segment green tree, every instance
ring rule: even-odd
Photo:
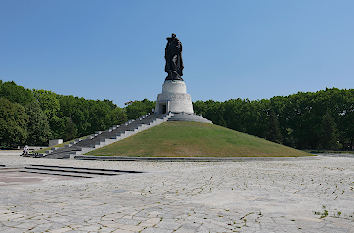
[[[217,102],[212,100],[209,100],[205,102],[205,106],[203,108],[203,112],[201,111],[202,109],[196,109],[196,113],[205,117],[210,120],[214,123],[219,125],[226,126],[226,123],[224,118],[224,110],[223,105],[221,102]],[[201,106],[201,103],[199,102],[196,104],[197,108],[198,108],[198,105]]]
[[[26,113],[25,108],[19,104],[10,102],[10,101],[4,98],[0,98],[0,147],[6,148],[10,148],[18,146],[24,145],[28,135],[26,126],[27,128],[28,117]]]
[[[115,107],[110,113],[110,123],[112,123],[112,125],[119,125],[127,121],[127,116],[125,110],[121,108]]]
[[[11,82],[7,82],[3,83],[0,86],[0,99],[1,97],[5,98],[14,103],[18,103],[24,106],[34,101],[34,98],[32,93],[31,90],[25,88],[21,86],[16,85],[16,83],[12,81]]]
[[[201,101],[195,101],[197,102],[193,102],[193,107],[195,114],[201,115],[204,116],[206,111],[207,105],[205,102]]]
[[[64,138],[65,130],[66,119],[67,118],[63,117],[54,116],[51,120],[51,124],[50,122],[51,128],[51,138],[62,139]]]
[[[96,101],[91,105],[90,112],[90,118],[91,130],[93,131],[104,130],[111,126],[112,125],[110,121],[110,108],[106,105],[103,104],[98,101]]]
[[[224,114],[223,119],[225,120],[226,124],[227,127],[238,131],[242,131],[245,132],[245,129],[243,123],[243,116],[242,118],[243,112],[243,105],[244,103],[242,99],[238,98],[239,99],[233,99],[226,101],[223,103],[224,107]]]
[[[338,137],[337,130],[335,122],[333,118],[329,112],[328,112],[323,116],[321,124],[322,122],[322,129],[321,142],[323,150],[324,149],[328,149],[333,150],[338,149]]]
[[[269,115],[269,121],[268,123],[269,125],[267,133],[266,139],[277,143],[282,143],[283,141],[283,139],[280,128],[278,118],[273,110],[270,110]]]
[[[58,114],[60,110],[60,104],[59,100],[58,95],[50,91],[42,90],[37,90],[33,89],[32,91],[35,98],[38,102],[40,105],[40,107],[46,116],[48,120],[51,127],[52,127],[52,119],[59,115]]]
[[[31,102],[26,108],[27,114],[29,118],[28,120],[27,127],[28,133],[27,144],[32,145],[46,145],[51,135],[51,132],[47,118],[47,117],[43,112],[38,102]]]
[[[338,91],[340,96],[342,97],[340,104],[339,110],[337,112],[335,117],[338,130],[338,133],[339,139],[342,145],[344,150],[353,150],[354,134],[354,123],[353,125],[354,119],[354,89],[351,89],[347,90],[342,90]]]
[[[129,105],[125,108],[126,110],[127,118],[130,119],[135,119],[142,116],[152,112],[152,109],[155,108],[155,102],[145,99],[141,101],[135,101]]]
[[[70,117],[65,117],[64,136],[63,134],[63,137],[64,141],[68,141],[73,139],[77,137],[77,129],[76,125],[75,125]]]

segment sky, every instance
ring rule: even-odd
[[[59,94],[71,95],[92,99],[108,99],[122,107],[126,101],[147,99],[155,100],[167,75],[164,71],[164,49],[166,45],[166,38],[175,32],[183,45],[184,79],[193,101],[210,99],[220,101],[238,98],[259,99],[310,91],[315,91],[332,87],[349,89],[354,87],[354,0],[298,0],[294,1],[274,0],[181,0],[177,1],[159,0],[104,0],[0,0],[0,80],[13,81],[28,88],[51,90]]]

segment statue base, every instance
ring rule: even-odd
[[[165,80],[165,81],[162,87],[162,93],[158,94],[156,103],[155,112],[157,114],[164,114],[169,112],[176,113],[183,113],[192,114],[194,113],[193,108],[191,97],[187,92],[185,83],[182,78],[182,80]]]

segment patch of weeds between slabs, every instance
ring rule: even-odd
[[[321,213],[321,211],[315,211],[314,213],[315,215],[319,215],[321,220],[323,218],[324,218],[328,216],[328,210],[327,210],[325,205],[323,205],[322,208],[323,209]]]

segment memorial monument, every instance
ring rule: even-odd
[[[183,67],[182,50],[182,44],[176,36],[173,32],[171,38],[166,38],[168,42],[165,49],[165,61],[166,59],[165,72],[169,73],[165,80],[179,80],[183,81],[182,77],[183,75],[183,71],[184,65]]]
[[[194,115],[193,106],[192,102],[191,97],[187,92],[186,84],[182,77],[183,75],[183,68],[184,70],[182,55],[182,44],[176,36],[176,34],[172,33],[171,37],[166,38],[167,40],[167,44],[165,50],[165,58],[166,62],[165,67],[165,72],[167,72],[167,76],[162,86],[162,93],[158,94],[156,103],[155,112],[157,114],[165,114],[171,112],[176,116],[171,118],[171,120],[179,120],[194,121],[210,123],[212,122],[200,116]]]

